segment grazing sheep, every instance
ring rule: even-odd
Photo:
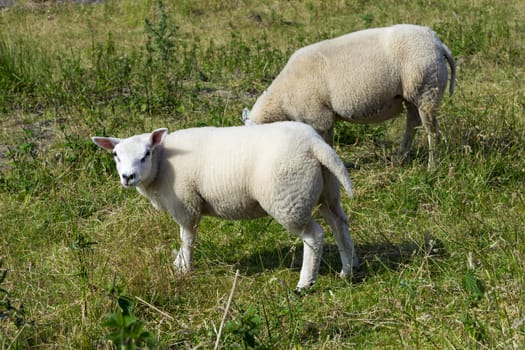
[[[393,118],[402,111],[405,103],[407,110],[406,132],[398,150],[399,159],[404,159],[409,153],[416,126],[423,124],[428,136],[429,150],[429,168],[434,167],[438,152],[439,133],[436,115],[447,84],[447,60],[451,70],[450,91],[452,96],[455,79],[455,65],[451,52],[430,28],[413,25],[396,25],[389,27],[363,30],[313,44],[300,49],[293,54],[284,68],[264,93],[258,98],[251,111],[245,110],[242,118],[250,125],[285,120],[301,121],[314,127],[328,142],[332,142],[334,120],[344,120],[355,123],[377,123]]]
[[[295,122],[281,122],[264,125],[222,128],[206,127],[180,130],[168,135],[166,129],[158,129],[149,134],[136,135],[126,139],[93,137],[93,142],[103,149],[112,150],[122,185],[126,187],[134,187],[158,209],[166,210],[179,225],[182,244],[174,262],[175,267],[183,273],[190,270],[198,223],[204,214],[227,219],[251,219],[269,215],[291,232],[301,234],[304,244],[304,254],[298,289],[306,288],[315,283],[320,263],[324,236],[322,228],[312,217],[313,208],[319,204],[320,211],[333,230],[342,262],[341,276],[349,276],[357,262],[354,256],[354,247],[349,233],[347,219],[340,206],[339,197],[325,190],[326,184],[334,176],[340,181],[348,194],[352,195],[352,184],[342,161],[328,144],[308,125]]]

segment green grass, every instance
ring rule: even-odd
[[[213,348],[236,270],[241,271],[221,341],[222,348],[319,349],[520,349],[525,342],[525,239],[525,7],[521,1],[382,1],[366,2],[210,1],[140,2],[126,0],[87,5],[24,1],[0,12],[0,349],[109,349],[119,330],[132,340],[150,334],[158,348]],[[242,108],[251,106],[297,48],[322,39],[360,29],[401,22],[430,25],[453,51],[458,67],[456,93],[444,99],[439,115],[443,138],[440,162],[434,172],[426,171],[427,153],[423,132],[418,133],[413,156],[406,165],[394,167],[390,161],[403,132],[404,118],[378,125],[336,125],[336,149],[345,161],[353,163],[354,200],[343,198],[343,207],[350,217],[352,233],[362,264],[350,283],[336,277],[340,264],[333,237],[328,232],[318,285],[302,297],[291,292],[298,279],[302,253],[301,241],[268,218],[247,222],[232,222],[206,218],[201,222],[193,274],[178,277],[171,268],[171,249],[179,247],[178,226],[136,193],[120,187],[111,157],[90,142],[91,135],[125,136],[162,127],[174,129],[203,125],[239,125]],[[128,316],[129,327],[114,320]],[[144,332],[130,330],[142,324]],[[122,309],[122,299],[132,303]]]

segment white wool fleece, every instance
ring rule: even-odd
[[[336,178],[351,196],[352,184],[342,161],[333,150],[310,126],[295,122],[281,122],[265,125],[219,128],[209,127],[180,130],[168,135],[166,129],[159,129],[150,134],[139,135],[124,139],[94,137],[93,141],[98,145],[113,152],[122,183],[126,186],[134,186],[158,208],[167,211],[181,227],[182,245],[174,264],[178,270],[187,271],[191,268],[191,259],[197,232],[196,228],[203,214],[228,219],[249,219],[270,215],[291,232],[301,235],[305,244],[304,258],[298,288],[307,288],[316,281],[322,250],[323,230],[312,217],[313,208],[319,204],[322,215],[327,219],[336,237],[343,265],[341,275],[345,276],[351,274],[352,267],[357,263],[346,217],[340,206],[339,195],[327,190],[335,188],[330,182]]]
[[[260,124],[283,120],[295,120],[310,124],[330,142],[333,123],[338,119],[356,123],[376,123],[390,119],[402,112],[404,103],[407,109],[407,129],[398,154],[404,158],[410,149],[415,127],[422,123],[429,136],[430,162],[437,151],[438,133],[436,115],[447,84],[447,61],[451,68],[450,91],[452,95],[455,78],[455,65],[450,51],[430,28],[413,25],[396,25],[390,27],[367,29],[310,45],[296,51],[283,69],[268,88],[257,100],[249,114],[249,122]]]

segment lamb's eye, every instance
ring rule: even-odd
[[[113,155],[116,160],[118,161],[119,159],[116,152],[114,151],[113,150]]]
[[[144,156],[144,157],[141,158],[141,162],[144,163],[147,157],[149,157],[151,152],[149,151],[151,150],[147,150]]]

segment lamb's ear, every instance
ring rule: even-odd
[[[117,138],[103,137],[96,137],[96,136],[91,138],[94,143],[98,146],[109,151],[112,151],[117,144],[121,142],[121,139]]]
[[[150,141],[152,149],[163,143],[164,139],[168,132],[168,128],[163,128],[155,130],[151,133],[150,140]]]

